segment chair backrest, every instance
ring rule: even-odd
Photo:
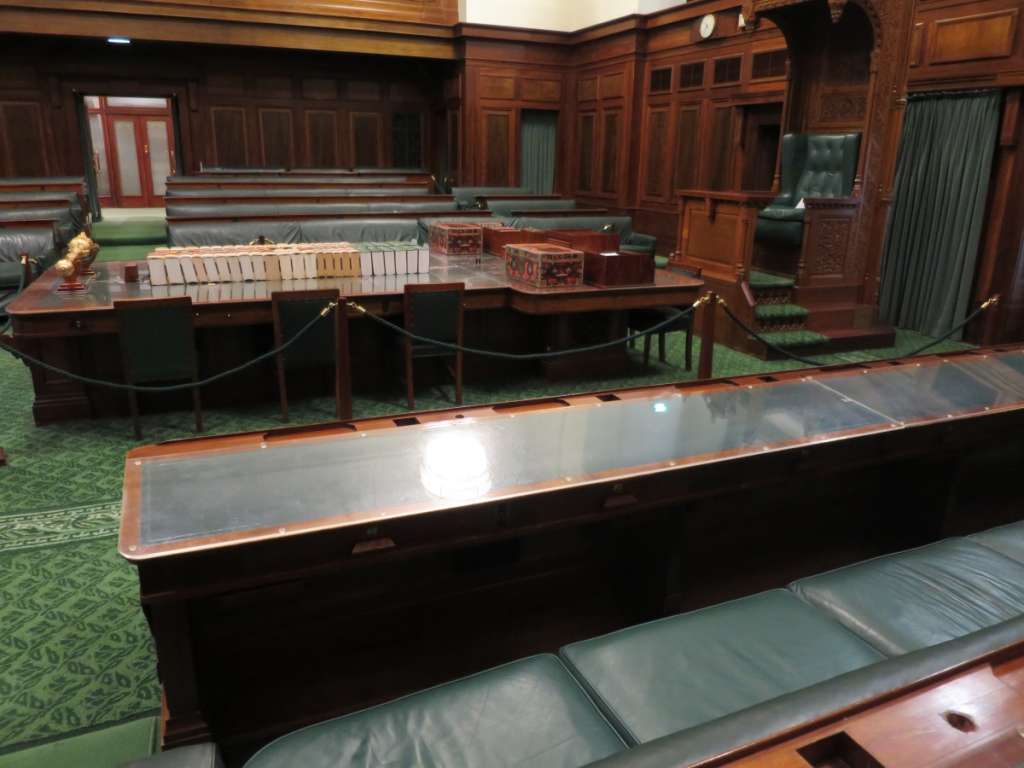
[[[276,291],[271,294],[272,312],[276,347],[293,337],[317,316],[330,301],[341,302],[338,289],[324,289],[305,291]],[[282,354],[288,367],[310,367],[334,364],[339,353],[339,335],[346,335],[341,341],[347,342],[347,323],[337,321],[345,316],[344,307],[340,307],[334,312],[316,323]]]
[[[198,358],[195,341],[194,318],[191,298],[187,296],[163,299],[143,299],[115,301],[113,306],[117,317],[119,338],[126,381],[132,383],[191,380],[198,376]]]
[[[820,198],[843,197],[851,194],[858,158],[860,133],[845,133],[841,134],[787,134],[783,139],[780,173],[781,193],[791,195],[791,205],[795,205],[803,198]]]
[[[446,342],[461,343],[463,327],[464,292],[465,288],[464,283],[447,283],[443,284],[406,284],[404,291],[404,327],[411,332],[421,336]]]

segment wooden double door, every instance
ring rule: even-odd
[[[101,204],[105,207],[163,207],[167,176],[174,174],[176,168],[173,123],[168,99],[118,99],[114,97],[96,97],[88,103],[94,167]],[[135,107],[123,104],[132,101],[148,105]]]

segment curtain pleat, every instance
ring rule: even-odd
[[[524,110],[521,114],[521,174],[520,185],[531,190],[534,194],[549,194],[553,191],[555,170],[556,140],[558,113],[552,111]]]
[[[1001,94],[997,91],[917,96],[910,99],[904,124],[883,258],[880,298],[881,315],[888,323],[932,336],[940,336],[965,318],[969,304],[1000,117]]]

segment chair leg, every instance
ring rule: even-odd
[[[276,373],[279,392],[280,408],[283,421],[289,422],[289,414],[288,401],[286,387],[286,375],[284,362],[282,357],[279,353],[276,357]]]
[[[685,351],[685,368],[687,371],[692,370],[692,357],[693,335],[693,327],[692,322],[686,326]]]
[[[649,334],[644,336],[643,343],[643,363],[645,371],[649,366],[649,361],[651,342],[651,335]]]
[[[141,440],[143,437],[140,420],[137,393],[132,389],[129,393],[129,404],[133,427],[134,436],[136,440]]]
[[[204,432],[204,427],[201,402],[200,387],[193,387],[191,391],[192,393],[195,422],[195,432],[200,433]],[[193,379],[195,382],[197,379]]]
[[[407,403],[409,410],[415,410],[415,404],[413,370],[413,359],[410,341],[406,340],[405,351],[405,365],[406,385]]]
[[[662,364],[666,362],[666,332],[663,330],[658,333],[659,356],[659,360]]]
[[[463,379],[463,353],[460,351],[456,353],[455,378],[455,401],[457,405],[462,405],[463,401],[463,393],[462,389]]]

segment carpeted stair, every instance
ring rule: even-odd
[[[828,341],[828,337],[805,328],[809,312],[805,307],[792,303],[792,290],[795,283],[793,278],[751,270],[748,282],[755,300],[754,313],[757,331],[767,340],[779,347],[796,351],[802,348],[816,346]],[[778,355],[765,345],[760,356]]]
[[[160,217],[135,218],[127,220],[114,220],[112,215],[110,220],[93,223],[92,237],[100,246],[99,261],[142,260],[153,249],[167,244],[166,221]]]

